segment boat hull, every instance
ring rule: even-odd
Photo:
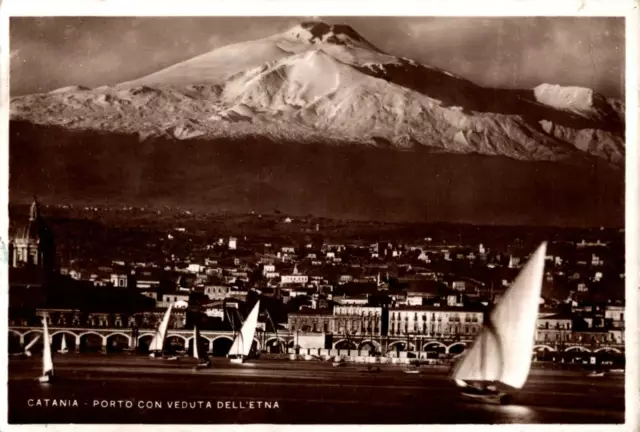
[[[238,358],[230,358],[230,363],[235,364],[242,364],[244,363],[244,359],[240,357],[236,357]]]
[[[509,394],[504,392],[474,392],[462,390],[461,393],[464,399],[490,404],[507,405],[513,401],[513,397]]]
[[[43,383],[50,383],[52,379],[52,376],[50,375],[43,375],[38,378],[38,382]]]

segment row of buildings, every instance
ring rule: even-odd
[[[209,244],[193,256],[177,257],[172,254],[160,262],[117,260],[83,267],[72,263],[56,269],[54,238],[35,202],[31,206],[28,225],[15,231],[10,244],[11,290],[33,287],[38,281],[20,282],[22,277],[35,274],[34,269],[42,269],[44,274],[60,273],[63,283],[82,283],[87,297],[99,292],[115,297],[124,292],[148,300],[149,311],[123,310],[100,310],[100,301],[72,308],[63,301],[58,302],[56,320],[69,326],[141,328],[154,326],[163,309],[172,303],[177,311],[172,325],[181,328],[190,325],[189,316],[204,316],[210,328],[229,328],[232,315],[239,321],[255,297],[263,298],[276,327],[310,335],[329,334],[345,338],[381,337],[392,338],[417,337],[451,340],[471,340],[482,325],[486,305],[498,301],[528,256],[515,253],[495,253],[481,244],[473,248],[452,244],[433,245],[427,237],[414,245],[384,242],[365,244],[340,244],[312,241],[294,245],[232,237]],[[540,299],[540,317],[536,339],[541,343],[624,343],[624,305],[610,298],[595,298],[592,291],[604,283],[617,283],[625,277],[610,261],[606,242],[582,242],[557,249],[547,257],[545,281],[547,295]],[[190,238],[185,228],[169,232],[163,241],[171,243]],[[56,284],[48,287],[48,299],[62,297],[62,289]],[[554,289],[563,284],[570,291]]]

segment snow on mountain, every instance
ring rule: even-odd
[[[158,136],[180,139],[209,139],[263,136],[274,141],[344,143],[391,147],[400,149],[419,148],[452,153],[475,153],[485,155],[501,155],[523,160],[556,160],[597,156],[615,164],[624,162],[624,104],[607,99],[589,89],[544,84],[532,90],[517,91],[485,89],[445,71],[382,52],[348,26],[333,26],[317,22],[308,22],[268,38],[225,46],[144,77],[114,86],[90,90],[70,87],[63,91],[13,98],[11,106],[12,119],[77,129],[137,134],[142,138]]]

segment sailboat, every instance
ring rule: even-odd
[[[211,366],[211,362],[205,352],[203,357],[201,354],[199,347],[200,333],[197,327],[194,324],[193,348],[193,357],[199,361],[196,367],[196,369],[207,367]]]
[[[9,354],[12,356],[29,357],[33,356],[30,350],[40,338],[40,335],[38,335],[30,341],[23,349],[21,352]]]
[[[150,353],[150,357],[162,357],[164,345],[172,308],[173,304],[171,304],[167,309],[154,335],[149,348]]]
[[[62,336],[61,347],[58,351],[58,353],[63,354],[65,354],[69,352],[66,341],[66,336],[64,333]]]
[[[258,300],[242,326],[240,333],[236,336],[230,349],[228,355],[230,359],[231,363],[243,363],[245,358],[249,355],[253,342],[258,320],[259,307],[260,301]]]
[[[511,287],[507,290],[499,303],[490,313],[476,340],[470,349],[461,359],[454,369],[452,377],[464,396],[485,401],[506,404],[512,400],[511,391],[523,388],[530,372],[539,302],[541,292],[546,251],[546,243],[542,243],[522,270]]]
[[[43,372],[42,376],[37,379],[41,383],[46,383],[50,382],[53,377],[53,363],[51,349],[51,342],[48,330],[47,319],[45,316],[43,319],[43,358],[42,356],[43,364]]]

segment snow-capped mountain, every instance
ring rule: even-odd
[[[144,139],[156,137],[183,140],[217,140],[259,136],[274,142],[349,144],[407,150],[411,149],[442,153],[506,156],[513,159],[534,161],[589,160],[595,157],[619,166],[624,162],[624,106],[589,89],[543,84],[531,90],[500,90],[483,88],[445,71],[382,52],[348,26],[329,25],[319,22],[306,22],[278,35],[223,47],[135,80],[110,87],[91,89],[67,87],[49,93],[15,97],[11,103],[11,118],[39,125],[59,126],[66,129],[132,134]]]

